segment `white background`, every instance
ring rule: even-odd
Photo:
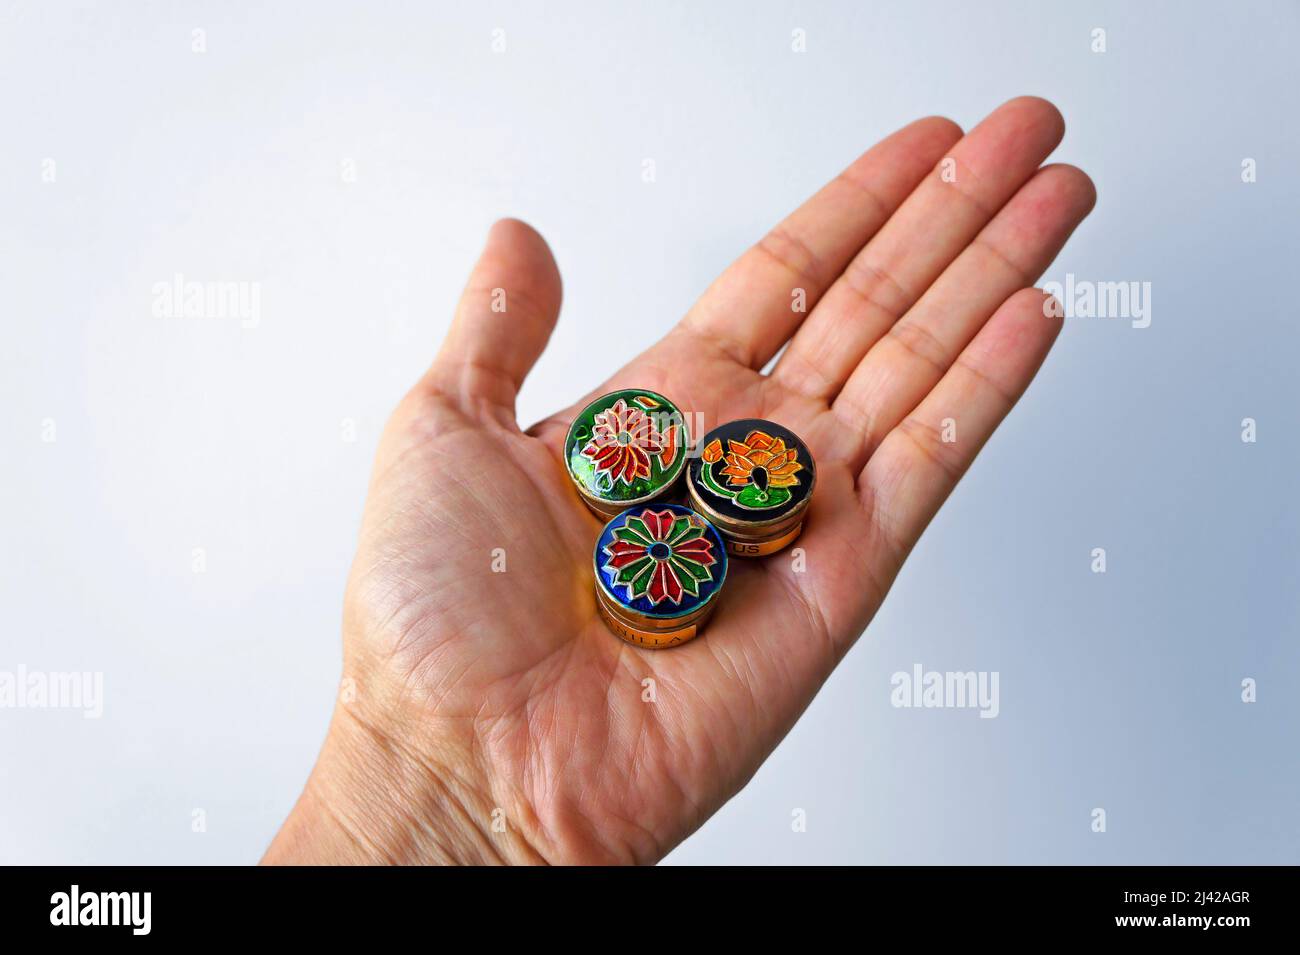
[[[230,4],[5,4],[0,9],[0,426],[4,450],[0,475],[0,669],[102,670],[107,701],[99,721],[69,711],[0,709],[0,862],[239,863],[256,860],[297,795],[323,734],[338,679],[340,601],[373,450],[386,413],[430,359],[491,220],[516,214],[550,239],[567,282],[561,325],[521,398],[521,418],[535,419],[572,399],[667,329],[731,257],[879,137],[918,116],[942,112],[968,127],[1003,100],[1027,92],[1054,99],[1070,127],[1058,155],[1093,175],[1100,203],[1045,278],[1152,282],[1152,326],[1073,318],[1038,380],[922,541],[876,622],[754,782],[669,858],[675,862],[1299,862],[1300,564],[1296,274],[1300,16],[1295,3],[1224,3]],[[891,708],[889,676],[918,662],[928,669],[999,671],[1002,714]],[[260,283],[261,323],[154,317],[152,287],[174,277]],[[1108,573],[1090,573],[1092,548],[1107,548]],[[1239,440],[1245,416],[1258,419],[1258,443]],[[1259,702],[1240,701],[1246,677],[1258,680]],[[1258,182],[1241,182],[1242,159],[1257,160]],[[1107,810],[1107,833],[1090,830],[1096,807]],[[807,832],[792,832],[792,810],[806,810]],[[807,52],[791,51],[793,30],[806,30]],[[1106,53],[1091,52],[1096,27],[1106,29]],[[206,552],[206,574],[191,571],[194,548]]]

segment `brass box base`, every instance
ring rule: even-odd
[[[643,629],[633,625],[612,610],[598,587],[597,592],[597,603],[602,617],[608,628],[619,638],[632,645],[648,649],[662,649],[681,645],[691,640],[697,636],[702,626],[704,617],[707,613],[688,624],[674,629]]]

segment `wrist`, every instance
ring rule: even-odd
[[[464,754],[448,741],[435,741],[431,748],[424,733],[414,737],[388,716],[380,719],[355,703],[340,703],[336,708],[325,743],[303,792],[263,859],[263,864],[525,864],[545,861],[505,819]],[[420,739],[418,750],[402,740]]]

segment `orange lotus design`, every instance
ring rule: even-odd
[[[782,439],[774,437],[761,430],[751,430],[743,442],[728,440],[729,449],[725,455],[726,467],[719,472],[726,477],[732,487],[744,487],[754,483],[762,489],[791,487],[798,484],[797,472],[803,469],[795,450],[787,447]],[[715,440],[703,452],[704,461],[709,462],[712,453],[714,462],[722,456],[719,442]]]

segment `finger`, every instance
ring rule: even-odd
[[[836,418],[848,425],[835,431],[843,437],[836,453],[845,457],[854,473],[859,471],[879,442],[926,396],[996,309],[1016,291],[1034,284],[1096,202],[1092,181],[1081,171],[1068,165],[1046,166],[1024,186],[922,296],[915,306],[869,350],[832,405]]]
[[[547,243],[534,229],[519,220],[503,219],[492,225],[484,248],[458,304],[450,330],[423,383],[431,388],[459,401],[466,413],[514,422],[514,400],[524,378],[542,352],[557,320],[562,294],[560,274]]]
[[[851,259],[960,136],[962,130],[949,120],[932,116],[910,124],[879,143],[827,184],[724,271],[682,321],[678,330],[708,339],[738,363],[756,369],[762,368],[786,341],[805,316],[794,296],[802,289],[805,309],[811,307]]]
[[[888,222],[856,256],[796,334],[772,373],[785,388],[822,400],[831,401],[870,347],[899,319],[1017,190],[1029,179],[1062,138],[1065,126],[1058,110],[1046,100],[1024,96],[1002,105],[971,131],[917,187]]]
[[[876,545],[873,550],[882,564],[871,577],[890,581],[917,539],[1000,422],[1024,392],[1046,356],[1061,327],[1059,303],[1039,289],[1023,289],[1006,301],[967,347],[929,395],[886,436],[861,473],[858,483],[859,498],[867,509]]]

